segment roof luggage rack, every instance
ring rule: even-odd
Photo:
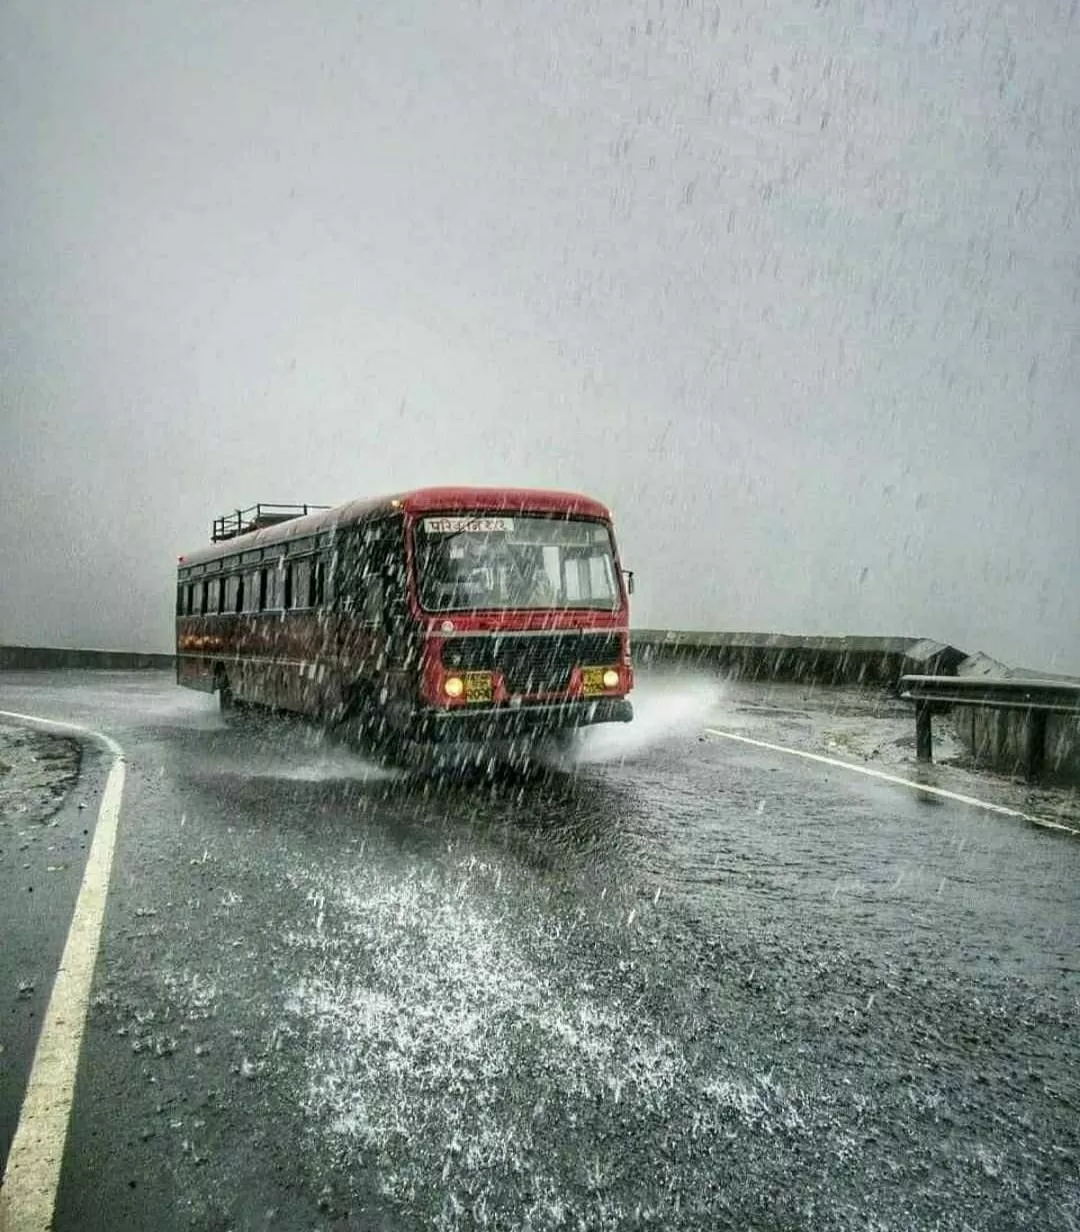
[[[212,542],[216,543],[294,519],[315,512],[327,510],[332,506],[310,504],[294,505],[260,503],[246,509],[239,509],[214,519],[212,526]]]

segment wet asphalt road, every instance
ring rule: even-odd
[[[0,707],[92,724],[121,741],[130,761],[120,834],[55,1227],[74,1230],[408,1228],[1073,1229],[1080,1227],[1080,844],[1013,821],[761,750],[698,738],[696,724],[625,759],[594,762],[533,780],[438,784],[387,775],[287,721],[223,727],[207,699],[179,691],[160,673],[0,675]],[[3,959],[0,996],[13,997],[18,973]],[[638,698],[645,719],[663,688]]]

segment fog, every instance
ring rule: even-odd
[[[436,482],[531,484],[586,490],[613,506],[626,562],[637,571],[635,626],[928,636],[1038,669],[1080,672],[1080,445],[1080,15],[1075,2],[679,0],[400,0],[387,4],[33,3],[0,10],[0,642],[169,649],[176,554],[206,543],[212,516],[255,500],[329,503]]]

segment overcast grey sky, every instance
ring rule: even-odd
[[[638,572],[635,624],[666,627],[930,636],[1040,669],[1080,672],[1080,17],[1075,0],[815,0],[431,0],[199,3],[8,1],[0,11],[0,641],[169,648],[175,555],[205,542],[212,515],[255,500],[329,502],[445,480],[583,488],[615,507],[625,558]]]

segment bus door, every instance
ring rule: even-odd
[[[402,520],[398,517],[356,528],[343,547],[342,565],[347,582],[343,599],[342,636],[347,645],[347,653],[361,675],[381,688],[388,684],[395,693],[402,683],[397,679],[409,666],[411,643],[406,596],[406,577]]]

